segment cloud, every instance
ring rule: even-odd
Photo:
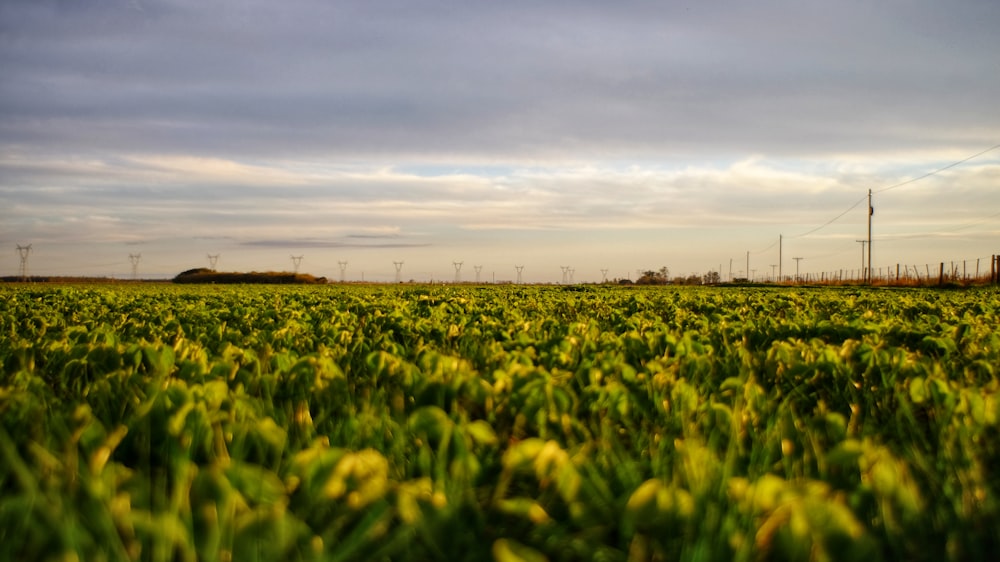
[[[807,3],[776,0],[690,4],[639,1],[623,6],[598,1],[443,4],[405,1],[173,2],[14,0],[0,4],[0,239],[105,244],[218,243],[252,251],[296,245],[337,252],[365,245],[446,253],[474,243],[511,256],[525,250],[565,254],[572,243],[618,255],[652,251],[651,239],[669,232],[697,269],[748,244],[763,248],[781,231],[828,254],[821,244],[851,244],[866,217],[855,212],[810,236],[799,236],[832,218],[874,189],[910,179],[999,142],[1000,42],[1000,3],[985,1],[882,3],[861,2]],[[879,227],[915,233],[946,231],[996,210],[1000,157],[995,152],[942,174],[877,196]],[[986,251],[988,228],[978,224],[963,231],[977,252]]]
[[[1000,21],[1000,9],[988,2],[960,2],[958,8],[920,1],[903,17],[890,5],[765,2],[750,7],[734,1],[708,6],[642,3],[629,9],[600,3],[513,3],[467,6],[397,2],[294,2],[279,7],[263,3],[171,3],[136,11],[113,1],[68,10],[62,2],[7,3],[7,41],[2,60],[8,78],[0,90],[7,112],[0,133],[21,142],[65,148],[252,155],[336,154],[344,158],[440,159],[447,154],[509,160],[642,157],[759,152],[803,155],[877,145],[980,144],[998,125],[991,101],[1000,83],[995,62],[986,62],[999,43],[989,22]]]
[[[297,248],[301,249],[316,248],[332,248],[336,249],[349,248],[418,248],[431,247],[429,243],[386,242],[372,243],[354,243],[339,241],[319,240],[307,238],[303,239],[272,239],[252,240],[241,243],[241,246],[279,248]]]

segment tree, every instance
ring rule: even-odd
[[[720,276],[719,272],[715,271],[710,271],[704,275],[703,280],[703,284],[716,284],[720,282]]]
[[[660,285],[669,283],[669,267],[663,266],[658,271],[648,270],[642,272],[639,278],[636,282],[636,284],[652,285]]]

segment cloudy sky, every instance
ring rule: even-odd
[[[635,276],[635,270],[668,266],[675,276],[714,270],[746,276],[747,252],[754,277],[773,274],[782,237],[783,272],[815,272],[859,268],[867,227],[866,192],[874,190],[873,266],[918,265],[983,260],[1000,248],[1000,1],[979,0],[607,2],[602,0],[544,1],[3,0],[0,4],[0,241],[0,276],[18,273],[17,245],[31,244],[30,273],[130,276],[129,254],[140,255],[139,276],[170,276],[219,256],[219,270],[290,270],[293,256],[302,256],[301,271],[339,279],[341,261],[348,280],[392,281],[399,261],[403,280],[452,280],[459,261],[463,280],[513,280],[520,264],[525,281],[560,282],[566,266],[576,282]]]

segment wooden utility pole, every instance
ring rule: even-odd
[[[872,200],[872,190],[869,188],[868,195],[868,206],[869,210],[868,217],[868,262],[867,281],[870,285],[872,280],[871,271],[872,241],[872,217],[873,213]]]
[[[779,283],[783,276],[782,269],[782,255],[783,235],[779,235],[779,256],[778,273]]]

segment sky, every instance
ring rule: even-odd
[[[587,282],[636,277],[636,271],[668,267],[672,276],[721,271],[722,278],[831,272],[857,273],[866,250],[868,189],[872,190],[872,264],[874,269],[962,264],[970,274],[1000,248],[1000,1],[979,0],[607,2],[602,0],[501,2],[261,0],[3,0],[0,4],[0,249],[0,275],[17,275],[21,262],[17,246],[30,246],[28,274],[114,276],[159,278],[216,261],[218,271],[291,271],[300,255],[300,271],[336,280],[386,282],[403,281],[510,281],[521,266],[523,282]]]

